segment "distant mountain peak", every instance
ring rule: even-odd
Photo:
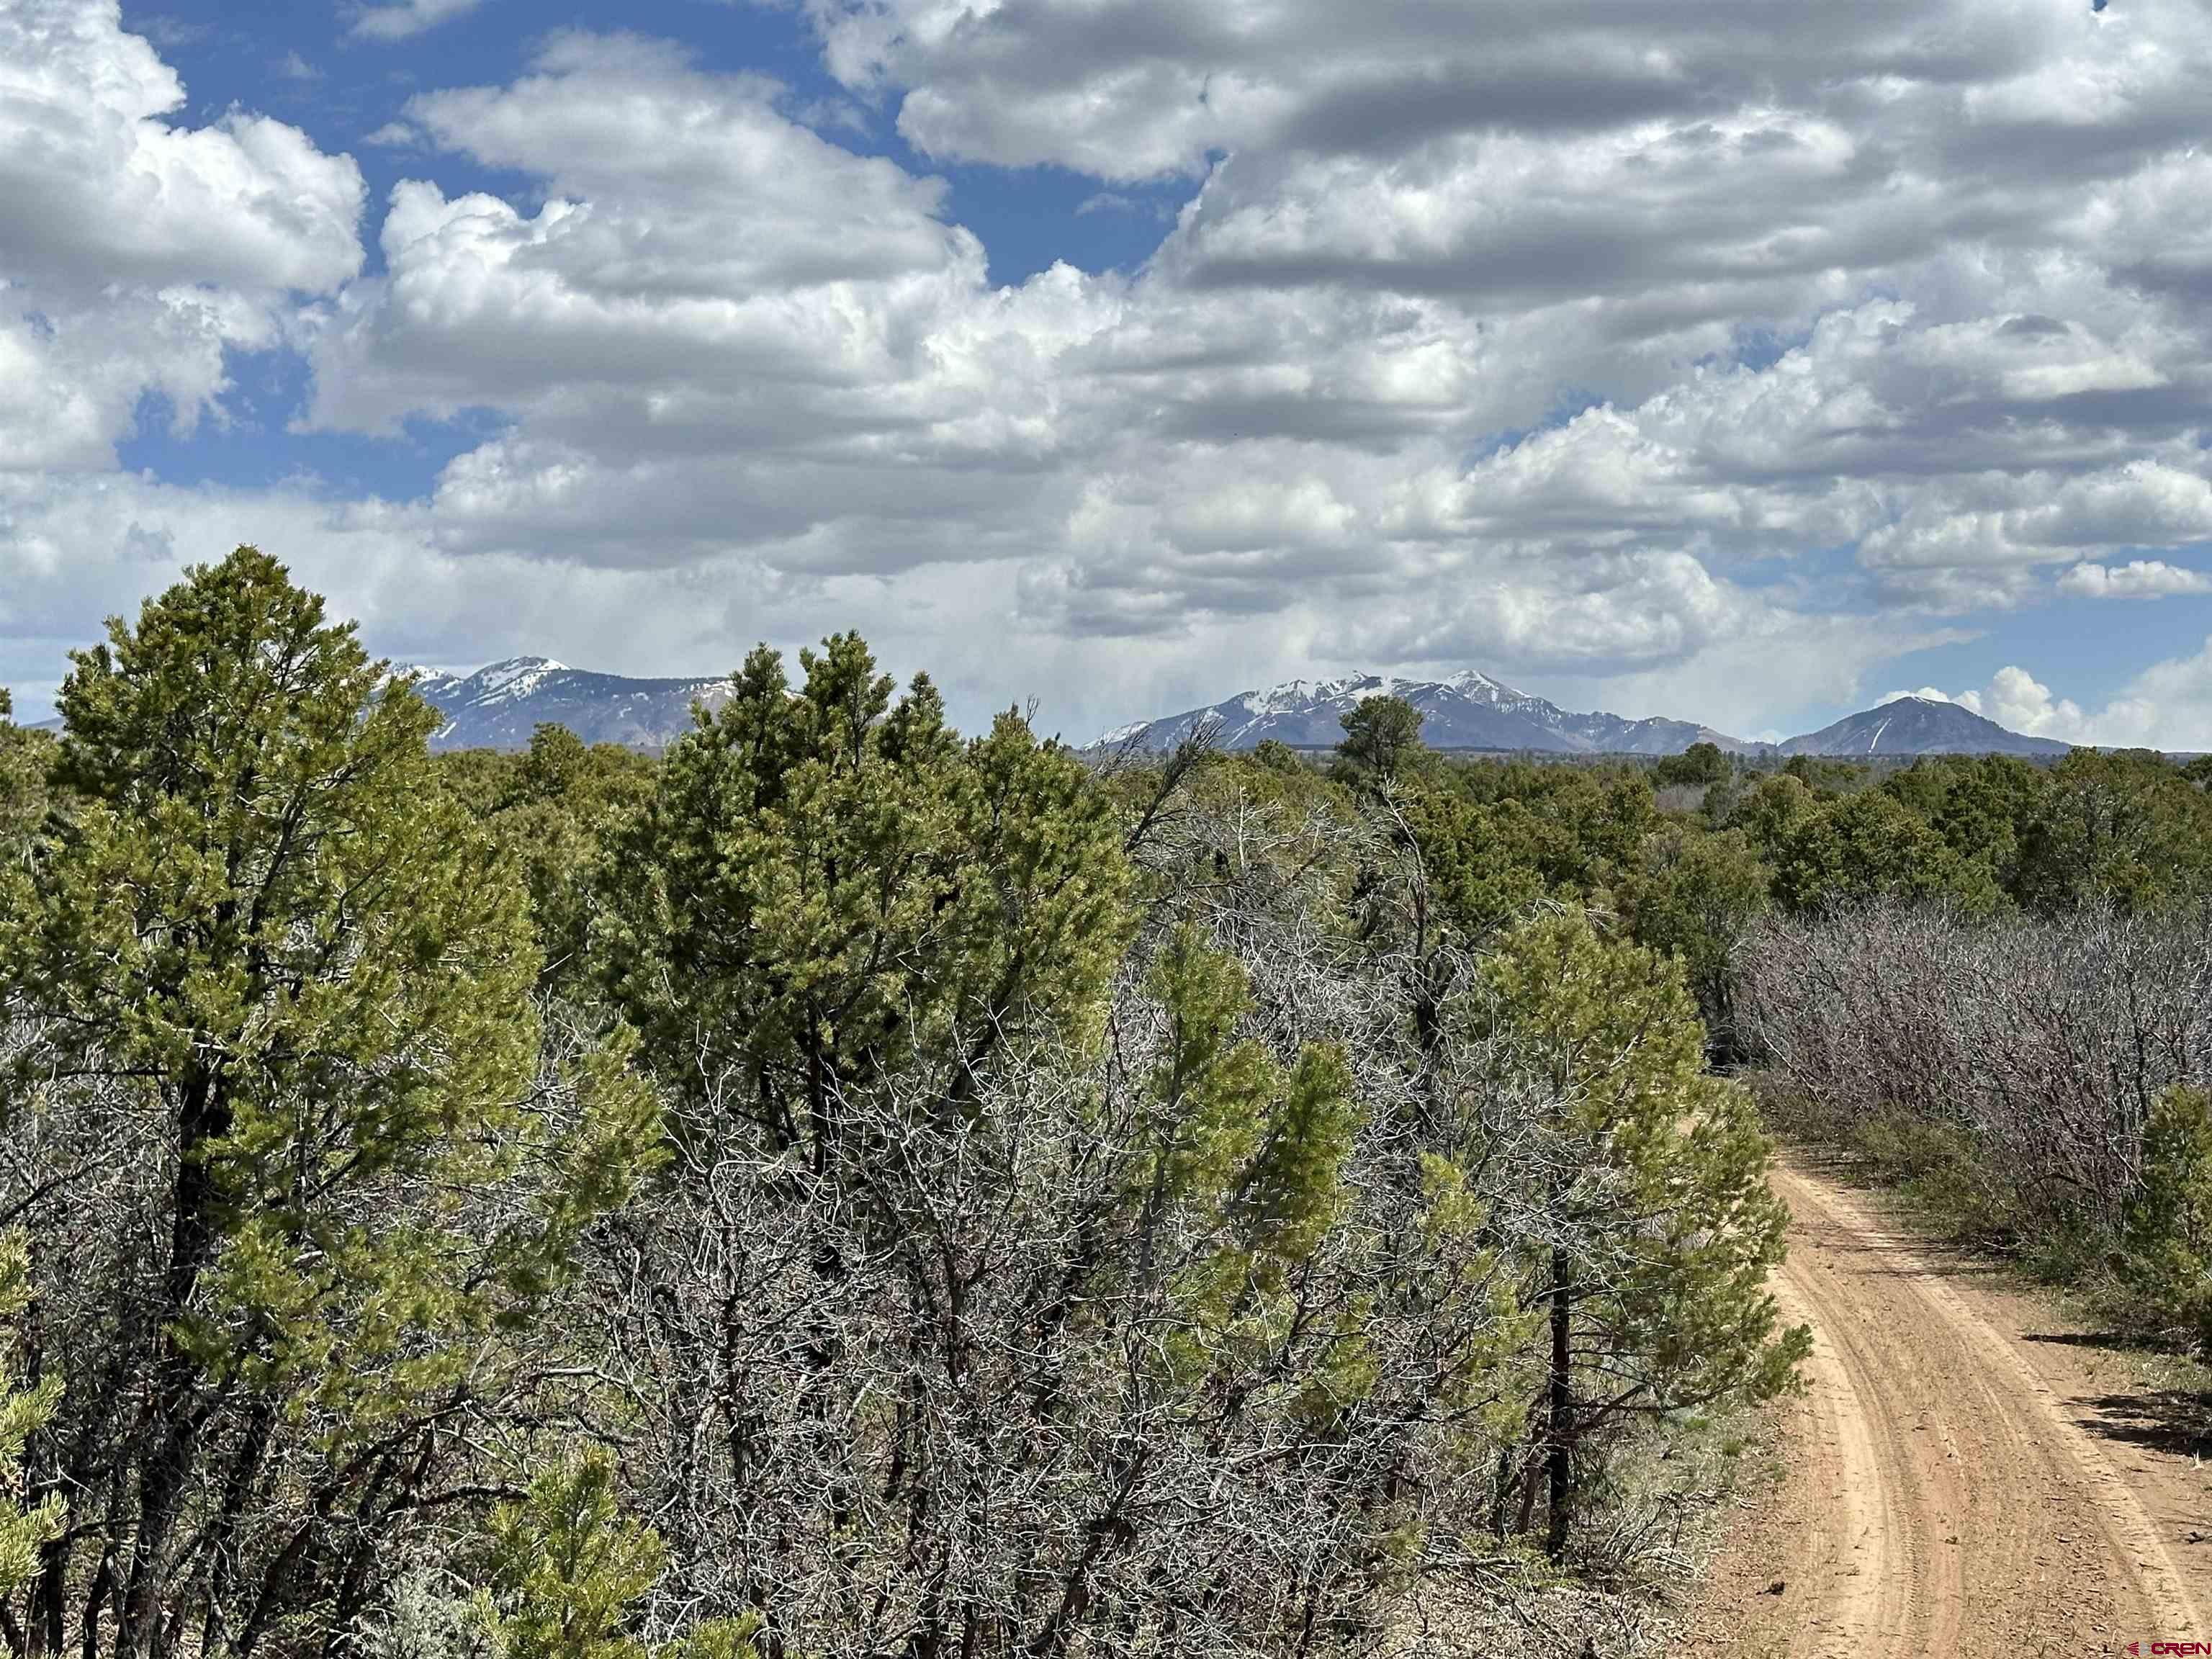
[[[1435,680],[1364,672],[1314,681],[1297,678],[1263,690],[1246,690],[1217,705],[1116,727],[1097,739],[1099,746],[1171,747],[1204,720],[1218,724],[1222,747],[1243,750],[1271,738],[1308,748],[1332,745],[1342,738],[1342,716],[1373,696],[1399,696],[1423,712],[1423,738],[1433,747],[1515,751],[1670,753],[1703,739],[1740,751],[1752,746],[1693,723],[1661,719],[1632,720],[1605,713],[1576,714],[1471,667]]]
[[[1246,750],[1271,738],[1308,749],[1334,746],[1342,738],[1342,716],[1373,696],[1398,696],[1423,712],[1423,739],[1434,748],[1556,753],[1668,754],[1703,740],[1733,752],[1849,757],[1957,753],[2064,754],[2067,744],[2014,732],[1957,703],[1914,694],[1904,695],[1781,744],[1747,743],[1694,722],[1656,717],[1633,720],[1604,712],[1578,714],[1470,667],[1436,680],[1364,672],[1314,680],[1296,678],[1177,714],[1119,726],[1097,739],[1101,747],[1170,748],[1204,720],[1214,723],[1222,748]]]
[[[2014,732],[1956,702],[1913,695],[1896,697],[1778,745],[1781,754],[1835,757],[1957,753],[2056,757],[2067,753],[2070,745],[2060,741]]]
[[[1466,669],[1452,676],[1443,683],[1456,690],[1470,694],[1488,694],[1494,697],[1510,701],[1524,701],[1525,694],[1478,670]]]
[[[415,690],[443,714],[444,722],[431,741],[435,749],[483,747],[512,750],[526,747],[538,725],[562,725],[587,742],[610,742],[651,750],[664,748],[691,728],[691,708],[695,702],[718,708],[732,690],[728,678],[634,678],[579,670],[549,657],[526,654],[490,664],[465,674],[422,672]]]

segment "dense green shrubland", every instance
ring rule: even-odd
[[[712,1656],[1318,1652],[1361,1647],[1432,1591],[1498,1608],[1534,1577],[1634,1583],[1707,1420],[1786,1387],[1802,1338],[1779,1331],[1762,1285],[1782,1236],[1747,1094],[1704,1064],[1765,1042],[1811,1092],[1822,1085],[1770,964],[1833,958],[1864,977],[1864,915],[1910,917],[1934,961],[2103,917],[2152,1007],[2179,1006],[2174,941],[2206,876],[2197,783],[2147,756],[1756,771],[1705,750],[1650,768],[1446,762],[1422,749],[1412,710],[1371,703],[1326,772],[1287,751],[1089,760],[1004,716],[975,738],[954,733],[926,678],[896,696],[855,638],[745,663],[732,699],[658,762],[542,731],[526,755],[428,755],[434,716],[258,554],[190,574],[75,666],[58,741],[0,724],[0,1214],[27,1251],[0,1387],[0,1466],[22,1469],[0,1519],[0,1632],[17,1651]],[[1847,1103],[2021,1174],[2014,1203],[2077,1211],[2177,1328],[2201,1316],[2207,1200],[2197,1060],[2156,1067],[2080,1142],[1972,1069]],[[2086,1209],[2048,1199],[2056,1169],[2097,1195]],[[1939,1054],[1954,998],[1912,1028]],[[1994,1139],[1972,1089],[2018,1107]]]
[[[1335,782],[1281,755],[1097,769],[1008,714],[975,739],[951,732],[926,679],[896,697],[857,640],[746,663],[732,700],[657,763],[544,731],[526,756],[428,756],[434,715],[256,552],[190,576],[75,662],[58,741],[0,724],[0,1223],[23,1242],[1,1315],[0,1633],[18,1653],[739,1655],[1314,1652],[1364,1644],[1431,1589],[1498,1608],[1533,1573],[1633,1578],[1703,1419],[1785,1387],[1802,1339],[1778,1331],[1762,1285],[1781,1235],[1746,1096],[1705,1073],[1695,1005],[1674,961],[1617,936],[1606,884],[1644,882],[1678,930],[1712,925],[1705,864],[1642,867],[1657,820],[1640,778],[1503,773],[1445,790],[1410,732],[1378,730]]]

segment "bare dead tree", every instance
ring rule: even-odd
[[[1839,1122],[1855,1126],[1891,1113],[1963,1136],[2027,1225],[2112,1227],[2140,1178],[2142,1130],[2153,1102],[2174,1085],[2201,1086],[2212,1073],[2212,919],[2202,912],[2133,914],[2093,906],[2060,917],[1961,918],[1940,908],[1881,904],[1813,921],[1766,923],[1748,943],[1744,973],[1748,1027],[1790,1084]]]

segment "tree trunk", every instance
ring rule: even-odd
[[[1564,1248],[1555,1248],[1553,1257],[1550,1311],[1551,1351],[1548,1389],[1547,1464],[1548,1512],[1546,1546],[1547,1555],[1555,1561],[1564,1554],[1569,1539],[1572,1495],[1573,1407],[1570,1373],[1572,1300],[1570,1279],[1571,1265]]]
[[[145,1412],[142,1443],[147,1448],[138,1474],[137,1520],[115,1639],[115,1659],[160,1659],[162,1599],[172,1540],[198,1455],[199,1365],[179,1338],[177,1327],[188,1313],[200,1272],[214,1255],[218,1234],[216,1181],[206,1150],[230,1129],[228,1106],[215,1078],[196,1070],[183,1085],[179,1115],[179,1150],[171,1246],[160,1312],[161,1349]]]

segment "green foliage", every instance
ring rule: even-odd
[[[1349,780],[1371,785],[1393,781],[1415,767],[1426,751],[1419,734],[1425,715],[1405,700],[1393,696],[1373,696],[1366,699],[1340,718],[1346,736],[1337,748],[1340,766]]]
[[[1800,778],[1784,773],[1765,778],[1735,799],[1724,821],[1726,826],[1741,830],[1751,845],[1771,866],[1788,840],[1817,809],[1814,793]]]
[[[1023,1029],[1052,1027],[1088,1012],[1127,939],[1127,869],[1107,805],[1078,759],[1006,713],[985,737],[963,744],[947,725],[936,689],[920,677],[896,704],[859,638],[845,635],[800,656],[805,681],[793,696],[776,653],[757,649],[739,672],[731,702],[670,750],[645,810],[612,837],[593,935],[605,986],[658,1054],[670,1058],[679,1091],[740,1079],[727,1097],[781,1140],[826,1145],[837,1091],[921,1057],[938,1066],[949,1101],[968,1091],[967,1074],[990,1048]]]
[[[1158,1126],[1146,1139],[1151,1143],[1144,1184],[1164,1197],[1198,1199],[1213,1208],[1227,1205],[1261,1138],[1262,1113],[1277,1082],[1267,1049],[1255,1040],[1237,1041],[1236,1031],[1250,1006],[1247,977],[1236,960],[1206,948],[1194,929],[1180,929],[1152,967],[1146,988],[1163,1006],[1169,1020],[1169,1042],[1151,1079]]]
[[[1824,800],[1781,830],[1774,842],[1774,891],[1778,902],[1793,912],[1808,913],[1881,898],[1932,899],[1948,895],[1964,897],[1970,891],[1956,857],[1929,823],[1886,792],[1869,790]]]
[[[137,630],[114,623],[109,644],[80,654],[60,696],[66,726],[58,764],[75,805],[67,830],[40,866],[38,908],[0,939],[36,1007],[62,1022],[58,1038],[87,1063],[152,1079],[176,1102],[183,1260],[174,1314],[210,1367],[226,1371],[248,1352],[264,1379],[325,1364],[337,1332],[312,1313],[349,1285],[362,1310],[413,1299],[369,1287],[417,1271],[414,1241],[389,1251],[330,1215],[338,1190],[471,1155],[464,1126],[509,1127],[532,1065],[536,1029],[525,996],[536,962],[518,891],[477,835],[425,787],[423,743],[434,717],[404,688],[377,696],[378,666],[265,556],[246,549],[148,605]]]
[[[7,903],[7,890],[11,876],[20,876],[34,835],[44,817],[47,801],[46,775],[51,765],[52,741],[46,732],[21,729],[11,723],[12,703],[8,690],[0,687],[0,904]]]
[[[2050,769],[2007,756],[1923,757],[1866,788],[1867,775],[1849,764],[1794,757],[1784,771],[1725,800],[1715,794],[1716,821],[1741,830],[1774,872],[1774,894],[1783,908],[1800,915],[1875,898],[1941,899],[1974,915],[2014,906],[2061,915],[2085,902],[2110,902],[2134,910],[2191,902],[2212,891],[2212,802],[2188,774],[2147,751],[2108,755],[2079,749]]]
[[[1565,897],[1595,899],[1636,859],[1644,839],[1658,824],[1650,777],[1642,769],[1514,762],[1471,762],[1451,769],[1450,781],[1471,800],[1486,805],[1512,858],[1534,870],[1543,883]]]
[[[538,937],[547,955],[546,983],[565,988],[580,983],[586,952],[592,881],[610,840],[641,811],[655,785],[653,769],[643,757],[614,744],[587,745],[563,726],[540,724],[527,750],[507,766],[482,816],[523,872]]]
[[[498,1659],[754,1659],[757,1620],[709,1621],[693,1627],[681,1639],[652,1649],[629,1632],[643,1599],[664,1569],[667,1553],[657,1532],[625,1514],[620,1507],[612,1456],[596,1446],[542,1468],[521,1500],[499,1505],[489,1518],[489,1582],[481,1610],[491,1653]]]
[[[1438,963],[1515,920],[1547,895],[1575,903],[1611,904],[1612,892],[1658,820],[1649,780],[1638,771],[1478,761],[1431,768],[1395,793],[1389,807],[1390,836],[1411,849],[1421,874],[1415,899],[1417,981],[1413,1020],[1431,1038],[1437,1029]]]
[[[1341,792],[1315,774],[1229,758],[1194,775],[1143,850],[1154,926],[1138,933],[1125,896],[1136,879],[1100,784],[1009,720],[978,745],[945,733],[925,684],[897,704],[854,642],[832,641],[795,698],[760,657],[735,701],[670,756],[655,800],[610,858],[599,945],[669,1075],[682,1153],[654,1206],[665,1291],[631,1311],[626,1343],[676,1372],[647,1386],[693,1402],[659,1488],[694,1527],[745,1533],[785,1640],[842,1640],[868,1651],[1054,1650],[1068,1629],[1087,1644],[1159,1614],[1162,1583],[1212,1586],[1179,1614],[1257,1639],[1374,1598],[1511,1421],[1499,1376],[1522,1334],[1464,1168],[1439,1148],[1424,1183],[1405,1119],[1376,1146],[1351,1039],[1400,1034],[1357,1015],[1320,958],[1257,946],[1243,930],[1267,925],[1342,939],[1324,869],[1346,836],[1305,817],[1343,811]],[[1168,1522],[1198,1474],[1233,1498]],[[1253,1549],[1281,1552],[1284,1576],[1251,1574]],[[1311,1557],[1304,1516],[1340,1540]],[[724,1505],[705,1523],[691,1507],[702,1484]],[[1127,787],[1132,819],[1154,793],[1146,778]],[[1252,1538],[1246,1510],[1286,1520]],[[705,1604],[744,1588],[708,1580]],[[1248,833],[1215,839],[1214,813]],[[794,927],[785,893],[811,899]]]
[[[1508,807],[1496,808],[1469,798],[1465,793],[1438,784],[1409,790],[1401,807],[1405,829],[1419,854],[1440,910],[1438,920],[1468,939],[1480,939],[1523,912],[1547,890],[1535,825],[1527,814]]]
[[[473,818],[488,819],[507,795],[521,761],[519,756],[490,749],[475,748],[434,753],[430,768],[441,792],[459,803]]]
[[[1280,1369],[1296,1350],[1307,1315],[1289,1287],[1306,1278],[1329,1231],[1354,1199],[1346,1176],[1363,1118],[1344,1053],[1329,1044],[1308,1045],[1285,1066],[1258,1039],[1237,1035],[1251,1008],[1248,973],[1234,957],[1209,948],[1194,928],[1178,929],[1154,964],[1146,986],[1168,1020],[1168,1041],[1152,1076],[1132,1220],[1149,1232],[1191,1239],[1170,1280],[1172,1321],[1164,1333],[1167,1382],[1188,1411],[1200,1413],[1221,1390],[1249,1389],[1253,1370]],[[1356,1321],[1303,1363],[1298,1413],[1306,1429],[1324,1428],[1332,1413],[1356,1407],[1375,1386]]]
[[[1735,957],[1753,923],[1771,908],[1770,874],[1741,830],[1705,833],[1672,824],[1647,836],[1637,870],[1620,886],[1620,897],[1637,941],[1649,949],[1678,957],[1708,1029],[1719,1040],[1729,1039],[1735,1029]]]
[[[1251,1007],[1248,975],[1235,957],[1208,948],[1194,928],[1179,929],[1154,964],[1147,985],[1169,1018],[1170,1041],[1151,1080],[1156,1126],[1148,1135],[1145,1183],[1154,1197],[1193,1204],[1236,1223],[1239,1266],[1272,1282],[1311,1254],[1346,1199],[1340,1177],[1361,1120],[1342,1051],[1328,1045],[1308,1046],[1287,1069],[1258,1040],[1235,1035]]]
[[[145,605],[136,627],[112,622],[107,643],[78,654],[59,698],[64,726],[56,769],[67,811],[37,854],[28,903],[0,919],[0,975],[38,1036],[6,1082],[9,1104],[73,1121],[104,1114],[117,1145],[158,1146],[159,1183],[118,1200],[149,1206],[135,1224],[161,1254],[82,1311],[81,1339],[143,1323],[152,1337],[118,1356],[62,1342],[76,1456],[102,1460],[107,1535],[136,1540],[122,1595],[118,1651],[143,1651],[174,1596],[250,1525],[251,1485],[210,1490],[204,1469],[283,1455],[307,1470],[343,1468],[496,1376],[495,1331],[515,1328],[568,1267],[583,1208],[615,1199],[653,1131],[650,1099],[617,1065],[588,1061],[567,1122],[540,1097],[538,1021],[529,998],[539,961],[520,884],[489,837],[435,786],[424,743],[437,717],[264,554],[244,548]],[[319,1594],[313,1556],[278,1562],[264,1614]],[[138,1425],[114,1448],[100,1437],[129,1402]]]
[[[2054,768],[2020,839],[2018,886],[2022,902],[2050,909],[2063,909],[2087,899],[2102,899],[2131,908],[2150,908],[2212,893],[2212,799],[2156,754],[2140,750],[2111,754],[2076,749]]]
[[[1790,757],[1784,764],[1781,775],[1799,781],[1820,798],[1853,792],[1866,782],[1866,772],[1852,761],[1798,754]]]
[[[2022,837],[2049,791],[2050,774],[2014,756],[1926,757],[1887,779],[1882,787],[1930,823],[1966,872],[1971,884],[2019,897]]]
[[[1663,757],[1653,768],[1653,782],[1661,787],[1677,785],[1705,786],[1718,783],[1730,776],[1733,768],[1729,757],[1716,744],[1706,740],[1691,744],[1680,755]]]
[[[1892,1107],[1851,1127],[1849,1139],[1880,1176],[1896,1184],[1917,1210],[1950,1237],[1984,1245],[2010,1242],[2017,1222],[2016,1197],[1978,1153],[1970,1134],[1956,1123],[1929,1121]]]
[[[2204,1355],[2212,1358],[2212,1098],[2201,1090],[2176,1088],[2161,1096],[2154,1106],[2143,1133],[2142,1185],[2127,1205],[2119,1272],[2135,1316],[2157,1326],[2184,1331]]]
[[[625,1617],[658,1577],[666,1554],[657,1533],[621,1515],[616,1497],[612,1457],[599,1448],[541,1471],[522,1502],[500,1505],[490,1518],[492,1629],[495,1650],[508,1659],[644,1659],[644,1648],[622,1631]]]
[[[1326,1231],[1352,1200],[1343,1178],[1363,1120],[1347,1058],[1338,1046],[1315,1043],[1303,1048],[1295,1064],[1276,1081],[1266,1122],[1266,1136],[1243,1194],[1243,1208],[1263,1257],[1291,1267],[1306,1261],[1319,1249]]]
[[[1540,1201],[1555,1243],[1535,1267],[1553,1321],[1545,1437],[1553,1553],[1567,1545],[1576,1465],[1589,1438],[1623,1413],[1677,1410],[1727,1399],[1762,1399],[1790,1386],[1810,1340],[1802,1328],[1780,1332],[1765,1274],[1783,1256],[1786,1212],[1765,1182],[1770,1153],[1747,1093],[1704,1071],[1702,1032],[1676,964],[1640,947],[1603,941],[1580,912],[1538,917],[1507,935],[1485,969],[1488,988],[1511,1035],[1516,1066],[1540,1092],[1552,1176]]]
[[[55,1493],[27,1508],[24,1503],[24,1453],[28,1438],[49,1423],[58,1401],[61,1378],[51,1376],[32,1389],[17,1386],[9,1354],[0,1351],[0,1599],[14,1595],[35,1572],[42,1547],[59,1532],[64,1516],[63,1498]],[[21,1232],[0,1236],[0,1329],[11,1326],[22,1314],[28,1299],[27,1248]]]

